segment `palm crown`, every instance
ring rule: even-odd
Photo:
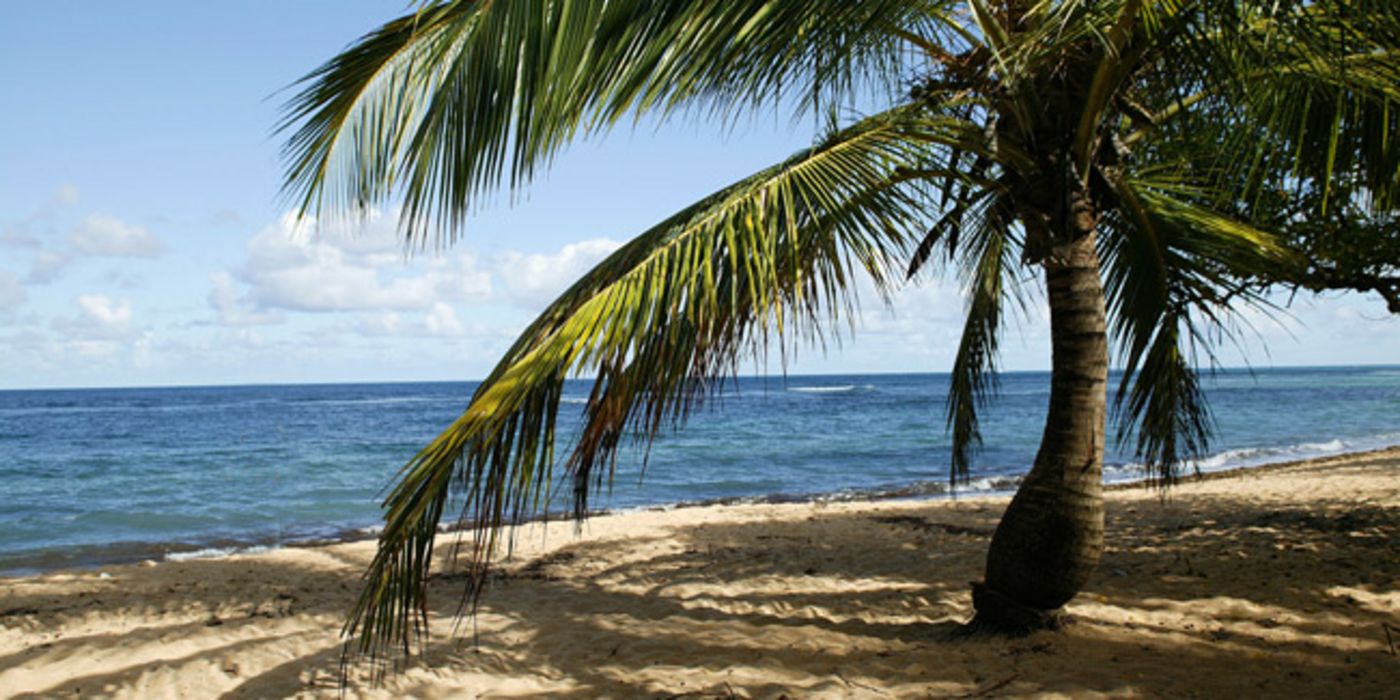
[[[675,423],[734,372],[741,357],[839,334],[853,310],[853,279],[868,274],[886,291],[935,261],[956,268],[967,289],[967,321],[955,362],[946,418],[953,437],[952,478],[966,477],[978,438],[978,411],[993,385],[997,344],[1008,309],[1036,291],[1025,272],[1043,270],[1055,348],[1051,409],[1041,453],[995,538],[979,614],[1003,597],[1040,610],[1058,607],[1079,588],[1101,545],[1100,475],[1109,335],[1124,371],[1116,396],[1119,432],[1162,480],[1204,447],[1211,422],[1195,375],[1195,354],[1231,331],[1230,306],[1264,303],[1248,282],[1259,273],[1300,264],[1275,237],[1277,202],[1308,202],[1304,216],[1340,206],[1392,211],[1400,167],[1400,66],[1395,53],[1400,21],[1387,1],[1269,3],[1240,0],[970,0],[730,0],[499,0],[425,5],[369,34],[308,76],[287,110],[287,187],[305,213],[348,214],[400,195],[405,239],[453,240],[477,202],[500,187],[521,187],[570,141],[641,115],[698,114],[729,121],[755,110],[789,107],[801,114],[836,114],[864,91],[886,100],[888,110],[834,126],[809,149],[711,194],[636,237],[575,282],[529,326],[477,390],[465,412],[407,465],[389,498],[379,550],[347,627],[357,651],[379,653],[410,642],[425,612],[423,593],[437,526],[453,493],[476,523],[467,600],[474,602],[502,527],[537,513],[554,478],[570,480],[578,517],[629,435],[645,440]],[[582,431],[556,454],[555,422],[566,377],[594,376]],[[1053,592],[1021,583],[1026,564],[1073,571]],[[1026,540],[1048,517],[1075,521],[1064,546]]]

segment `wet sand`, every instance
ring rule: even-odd
[[[571,524],[529,524],[485,599],[479,617],[452,636],[460,580],[442,572],[432,582],[434,635],[425,655],[377,689],[357,670],[348,695],[395,697],[1030,697],[1397,697],[1400,685],[1400,456],[1398,449],[1244,470],[1181,484],[1166,497],[1140,487],[1109,491],[1107,550],[1095,579],[1069,607],[1075,621],[1065,629],[1016,639],[954,639],[951,632],[970,616],[969,582],[979,577],[987,543],[1007,498],[713,506],[599,516],[577,536]],[[375,544],[357,542],[222,558],[62,572],[0,580],[0,696],[250,697],[336,696],[340,623]]]

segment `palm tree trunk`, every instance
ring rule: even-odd
[[[1049,409],[1041,444],[1032,468],[1015,495],[992,538],[984,583],[974,584],[975,626],[1007,631],[1020,631],[1057,625],[1057,610],[1078,593],[1097,565],[1103,546],[1102,462],[1105,432],[1106,388],[1108,364],[1104,298],[1091,223],[1073,241],[1057,243],[1045,261],[1053,353]]]

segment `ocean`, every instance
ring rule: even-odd
[[[243,550],[366,535],[379,520],[378,503],[400,467],[463,409],[475,386],[474,382],[0,391],[0,575],[20,575],[66,567],[218,555]],[[723,500],[935,496],[947,493],[949,450],[943,417],[948,374],[747,377],[695,414],[681,430],[660,436],[643,468],[641,449],[624,451],[612,489],[598,494],[595,507],[621,509]],[[1226,370],[1204,378],[1219,429],[1210,454],[1193,467],[1209,471],[1400,445],[1400,367]],[[1048,372],[1003,373],[998,397],[984,415],[984,442],[968,492],[1011,489],[1034,457],[1048,400]],[[571,382],[565,391],[560,436],[572,434],[587,393],[586,382]],[[1104,478],[1118,482],[1142,477],[1129,453],[1110,445]],[[554,501],[555,509],[567,508],[566,493]]]

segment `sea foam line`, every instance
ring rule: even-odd
[[[1304,442],[1286,445],[1256,446],[1226,449],[1197,460],[1189,460],[1182,465],[1181,473],[1206,473],[1314,458],[1327,457],[1387,448],[1400,444],[1400,431],[1359,438],[1337,439],[1320,442]],[[1141,478],[1145,474],[1143,465],[1138,462],[1119,465],[1105,465],[1105,480],[1111,482],[1131,481]]]
[[[789,387],[788,391],[800,393],[845,393],[857,391],[871,391],[877,388],[873,385],[868,384],[860,385],[848,384],[850,385],[811,386]]]
[[[163,558],[167,561],[174,562],[179,562],[202,559],[220,559],[235,555],[248,554],[256,554],[271,551],[274,547],[266,545],[254,545],[245,547],[235,546],[207,548],[190,551],[166,553]]]

